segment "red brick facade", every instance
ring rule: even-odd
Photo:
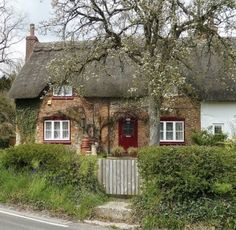
[[[114,116],[119,108],[122,107],[122,101],[117,99],[95,98],[91,98],[87,99],[76,96],[67,99],[65,98],[54,98],[48,94],[43,100],[38,117],[36,135],[36,142],[41,143],[47,143],[51,141],[44,141],[44,123],[45,119],[51,119],[63,117],[63,119],[67,118],[70,122],[70,141],[65,142],[74,146],[78,149],[80,149],[81,141],[85,133],[85,127],[82,126],[80,120],[82,110],[83,112],[82,116],[85,121],[87,127],[87,131],[94,137],[94,141],[99,143],[100,147],[100,151],[107,151],[112,148],[119,145],[118,124],[118,120]],[[169,111],[162,113],[162,118],[179,118],[185,121],[185,140],[184,144],[191,144],[191,134],[193,130],[200,130],[200,105],[185,97],[176,97]],[[140,147],[148,145],[149,137],[149,128],[148,119],[138,119],[138,146]],[[72,118],[68,115],[67,110],[69,111],[73,108]],[[76,110],[79,114],[76,120]]]

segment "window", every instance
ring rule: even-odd
[[[163,142],[184,142],[184,121],[161,121],[160,124],[160,141]]]
[[[73,95],[72,92],[72,86],[67,85],[64,85],[60,86],[54,86],[53,89],[53,96],[66,97],[72,96]]]
[[[55,140],[59,141],[70,140],[70,121],[68,120],[46,120],[44,123],[44,140]]]
[[[134,123],[132,122],[130,118],[126,118],[123,124],[123,135],[127,137],[132,137],[134,134]]]
[[[214,123],[213,126],[213,134],[222,134],[223,132],[223,128],[224,124],[222,123]]]

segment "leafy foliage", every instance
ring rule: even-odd
[[[59,145],[25,144],[7,149],[1,152],[0,159],[0,201],[10,203],[20,203],[29,205],[37,209],[43,210],[44,209],[51,210],[55,213],[63,213],[83,219],[92,215],[93,207],[100,204],[106,200],[105,196],[102,189],[98,183],[96,175],[97,168],[97,159],[94,157],[78,156],[75,151],[65,146]]]
[[[191,137],[193,142],[194,143],[201,146],[214,146],[222,144],[226,140],[227,136],[227,135],[222,133],[218,134],[213,134],[207,131],[207,130],[203,130],[199,132],[194,132]]]
[[[186,224],[203,223],[217,226],[221,229],[234,229],[236,226],[236,170],[235,166],[236,162],[236,153],[223,148],[211,147],[202,147],[195,146],[191,147],[174,147],[144,148],[139,151],[139,168],[143,182],[142,194],[135,200],[136,215],[142,219],[143,228],[152,229],[160,227],[171,229],[183,229]]]
[[[125,152],[124,148],[121,146],[116,146],[118,147],[114,147],[112,150],[112,156],[117,157],[118,157],[122,156]]]
[[[10,88],[12,83],[13,77],[12,75],[12,77],[8,77],[8,78],[5,76],[4,76],[0,78],[0,92],[8,91]]]
[[[78,189],[82,189],[82,186],[91,191],[98,191],[100,188],[97,181],[96,172],[97,162],[95,157],[88,157],[78,156],[75,151],[68,148],[62,145],[55,145],[33,144],[24,144],[7,149],[5,154],[2,159],[2,163],[4,167],[8,169],[12,169],[18,172],[24,171],[27,172],[48,172],[48,179],[54,184],[61,186],[68,184],[75,186],[78,186]]]
[[[129,147],[127,150],[128,155],[133,157],[137,157],[138,152],[138,148],[134,147]]]
[[[8,97],[8,91],[10,88],[15,75],[13,72],[9,77],[4,76],[0,78],[0,148],[4,148],[9,146],[9,141],[10,137],[14,137],[15,135],[15,105],[13,100]]]
[[[33,143],[35,139],[35,134],[36,128],[37,118],[40,105],[40,99],[26,99],[22,100],[18,99],[20,100],[16,100],[16,115],[17,123],[20,134],[21,139],[21,143]]]

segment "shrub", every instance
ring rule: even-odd
[[[10,148],[0,152],[0,201],[10,203],[21,203],[29,205],[37,209],[43,210],[44,209],[51,210],[55,213],[65,213],[71,216],[76,216],[82,219],[91,216],[93,207],[104,202],[106,198],[97,180],[97,159],[93,156],[79,156],[67,146],[57,145],[26,144]]]
[[[4,154],[2,158],[2,163],[5,168],[12,169],[18,172],[26,171],[31,173],[40,172],[47,172],[47,176],[50,181],[54,184],[61,185],[70,184],[76,186],[80,189],[84,187],[92,191],[100,190],[100,186],[98,184],[96,175],[97,167],[97,161],[96,157],[90,156],[78,156],[74,150],[72,150],[66,146],[60,145],[27,144],[23,144],[25,145],[21,145],[7,149]]]
[[[203,130],[199,132],[194,132],[191,137],[194,144],[196,144],[202,146],[216,146],[222,144],[226,140],[227,136],[227,135],[222,133],[220,134],[213,134],[206,130]]]
[[[129,156],[136,157],[138,152],[138,148],[133,147],[129,147],[127,151]]]
[[[160,227],[171,229],[182,229],[184,225],[202,222],[208,222],[211,224],[221,226],[233,226],[233,230],[236,226],[236,205],[235,207],[236,199],[236,153],[223,148],[215,147],[211,147],[189,146],[190,147],[150,147],[139,150],[139,170],[143,181],[142,194],[135,199],[135,205],[136,215],[141,219],[144,228],[149,229]]]
[[[9,146],[9,138],[0,138],[0,149],[8,148]]]
[[[124,148],[121,146],[116,146],[118,147],[114,147],[112,150],[112,156],[117,157],[118,157],[122,156],[125,152]]]
[[[74,156],[75,156],[75,152],[66,147],[62,145],[55,145],[33,144],[23,144],[25,145],[20,145],[7,149],[3,160],[2,158],[3,164],[6,168],[11,168],[17,171],[22,171],[39,170],[41,169],[51,171],[56,171],[56,170],[64,167],[65,163],[69,163]]]

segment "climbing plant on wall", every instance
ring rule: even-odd
[[[16,100],[16,116],[20,138],[20,142],[23,143],[31,143],[35,141],[35,136],[38,114],[41,100],[37,98],[38,99],[32,99]]]

